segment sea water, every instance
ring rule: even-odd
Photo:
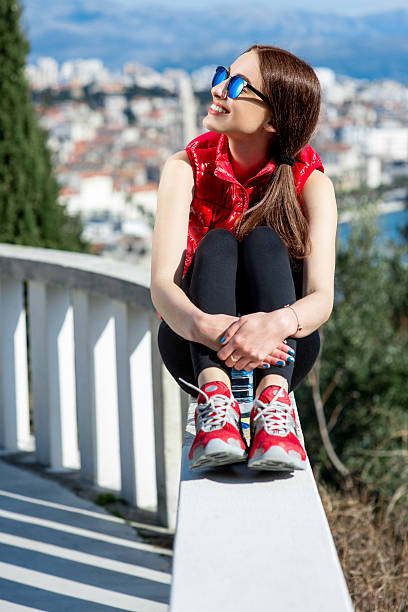
[[[376,239],[376,244],[379,246],[383,245],[388,240],[394,240],[398,244],[402,244],[404,240],[403,239],[400,230],[408,224],[408,209],[401,209],[403,210],[394,211],[378,215],[375,222],[380,230],[380,232]],[[339,222],[338,227],[338,237],[342,242],[347,242],[351,231],[351,226],[350,222]]]

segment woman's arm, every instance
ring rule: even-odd
[[[196,320],[203,312],[191,302],[180,286],[184,262],[184,256],[187,240],[189,213],[194,190],[194,181],[193,172],[186,151],[179,151],[168,158],[163,167],[158,192],[156,217],[152,241],[151,274],[150,290],[152,302],[167,323],[176,333],[189,340],[196,340]]]
[[[332,311],[334,298],[335,243],[337,224],[337,209],[333,185],[327,176],[316,170],[310,175],[303,189],[303,201],[305,208],[305,214],[309,222],[309,230],[312,248],[311,254],[304,260],[303,297],[292,304],[303,330],[297,332],[297,318],[291,308],[282,308],[267,312],[260,312],[244,315],[229,326],[224,335],[226,340],[216,355],[229,366],[249,370],[259,367],[263,361],[271,362],[270,358],[280,342],[289,337],[299,338],[309,335],[327,321]],[[239,359],[234,363],[231,359],[232,353]]]
[[[297,332],[297,318],[291,308],[279,308],[270,312],[258,312],[246,315],[233,322],[225,332],[225,342],[217,354],[226,364],[241,369],[252,370],[257,367],[264,361],[271,363],[270,356],[282,340],[289,337],[300,338],[307,336],[320,327],[329,317],[333,308],[334,289],[335,250],[337,222],[337,208],[333,185],[330,179],[318,170],[314,170],[306,182],[302,192],[305,214],[309,221],[309,230],[312,247],[310,255],[304,260],[303,291],[304,296],[292,304],[303,330]],[[234,363],[231,359],[232,352],[236,358],[241,355]]]
[[[282,308],[275,312],[281,316],[283,329],[287,332],[286,337],[300,338],[309,335],[328,320],[333,309],[334,295],[335,247],[337,224],[337,206],[333,184],[329,177],[318,170],[314,170],[306,182],[302,190],[302,198],[305,214],[309,224],[312,249],[311,254],[304,260],[303,277],[303,297],[292,304],[302,327],[302,331],[296,332],[297,327],[296,314],[289,308]]]

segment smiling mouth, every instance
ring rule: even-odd
[[[228,114],[229,111],[227,111],[223,108],[213,103],[214,104],[211,104],[209,111],[210,109],[213,113],[222,114]]]

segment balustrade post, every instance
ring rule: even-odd
[[[152,395],[149,315],[145,310],[137,308],[132,304],[118,301],[115,305],[116,337],[116,354],[118,378],[121,471],[122,475],[122,496],[130,503],[136,506],[139,510],[157,513],[158,502],[156,480],[156,464],[155,427]]]
[[[0,447],[6,451],[32,450],[32,440],[30,436],[27,349],[26,321],[22,281],[2,277],[0,281]]]
[[[78,469],[79,465],[75,389],[73,322],[73,315],[69,292],[66,288],[35,281],[29,281],[29,295],[28,300],[30,319],[30,339],[34,430],[36,443],[36,457],[39,462],[48,466],[50,470],[58,471],[68,469]]]
[[[89,304],[87,292],[79,289],[72,289],[72,297],[74,320],[75,362],[76,396],[78,431],[78,440],[80,455],[80,470],[81,478],[84,482],[91,483],[95,481],[96,468],[95,463],[94,439],[93,409],[94,395],[93,390],[92,361],[89,332]]]
[[[115,320],[111,299],[95,295],[89,295],[90,314],[89,319],[89,337],[92,365],[91,385],[93,392],[93,401],[91,405],[93,426],[93,443],[92,448],[95,458],[95,485],[120,492],[121,484],[119,449],[119,428],[116,357]],[[88,449],[83,449],[85,453]]]
[[[158,349],[157,336],[160,323],[156,313],[150,313],[151,322],[153,389],[156,429],[156,443],[157,479],[159,506],[159,519],[161,523],[171,529],[175,529],[180,478],[182,447],[182,426],[183,416],[186,411],[186,392],[182,398],[182,390],[165,366]]]
[[[28,302],[30,337],[31,375],[32,408],[33,416],[33,427],[35,438],[35,452],[36,460],[41,464],[49,466],[51,462],[50,433],[49,424],[51,419],[50,410],[50,401],[48,383],[48,353],[47,330],[47,288],[44,282],[28,280]]]

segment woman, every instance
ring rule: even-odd
[[[318,124],[321,101],[321,89],[316,74],[307,63],[285,50],[265,45],[253,45],[227,68],[218,67],[212,81],[213,102],[202,124],[207,131],[167,160],[161,176],[152,248],[151,277],[151,297],[161,319],[158,336],[159,349],[166,367],[184,390],[198,398],[195,416],[196,435],[189,454],[190,469],[248,460],[248,466],[255,469],[280,470],[305,469],[306,453],[296,433],[295,416],[289,396],[311,369],[319,353],[320,345],[318,329],[329,317],[333,307],[337,210],[333,184],[325,174],[319,156],[308,143]],[[242,431],[239,407],[231,392],[231,367],[253,371],[256,388],[250,419],[251,442],[248,450]]]

